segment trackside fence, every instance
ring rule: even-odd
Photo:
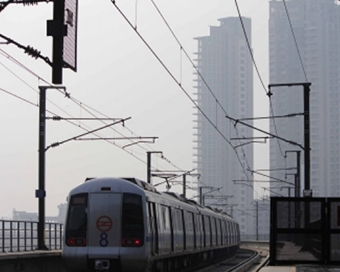
[[[13,252],[29,251],[33,251],[37,249],[38,245],[38,222],[34,221],[27,221],[5,220],[0,220],[0,253]],[[62,248],[62,240],[63,224],[57,223],[53,223],[45,222],[45,243],[48,249],[53,250],[57,250]]]
[[[271,197],[271,217],[270,250],[270,261],[271,265],[306,263],[325,264],[340,264],[340,198],[300,198],[278,197]]]

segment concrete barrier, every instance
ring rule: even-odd
[[[44,251],[24,252],[8,253],[4,253],[0,254],[0,272],[68,272],[62,260],[61,255],[61,251]]]

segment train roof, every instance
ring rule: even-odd
[[[167,196],[183,203],[186,203],[190,205],[196,206],[202,209],[206,209],[223,215],[232,218],[232,216],[218,209],[210,207],[211,206],[204,206],[200,204],[194,200],[185,198],[184,196],[174,192],[168,192],[170,191],[164,192],[160,192],[152,185],[148,183],[138,179],[131,177],[120,177],[122,178],[118,178],[118,179],[127,181],[138,186],[140,188],[145,191],[151,192],[156,194],[159,195]],[[86,178],[85,183],[92,180],[96,179],[98,178]]]

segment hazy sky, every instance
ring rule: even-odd
[[[46,152],[46,215],[57,215],[57,205],[65,201],[70,189],[83,182],[86,177],[115,176],[131,176],[146,180],[146,150],[162,151],[171,164],[154,155],[152,165],[160,169],[170,170],[176,167],[186,170],[194,169],[192,143],[194,105],[159,63],[109,0],[98,1],[80,0],[79,5],[78,32],[78,72],[64,69],[63,85],[74,99],[90,107],[97,117],[100,113],[113,118],[132,118],[124,128],[120,125],[114,126],[115,130],[108,128],[99,132],[100,137],[121,137],[119,132],[127,136],[149,136],[159,137],[155,144],[128,147],[123,149],[104,141],[71,141]],[[18,99],[3,91],[9,92],[37,105],[39,100],[38,87],[51,82],[51,68],[41,59],[34,59],[12,44],[6,46],[0,38],[0,116],[1,120],[0,163],[0,217],[10,217],[13,209],[36,212],[38,207],[35,191],[38,186],[38,107]],[[191,96],[194,91],[194,78],[192,66],[181,52],[179,46],[167,28],[150,0],[116,0],[116,4],[127,16],[176,78]],[[156,4],[192,59],[198,43],[192,38],[209,34],[209,26],[219,25],[218,18],[238,16],[234,1],[154,0]],[[0,33],[23,45],[29,45],[39,50],[41,54],[52,59],[52,38],[46,36],[46,21],[53,18],[53,3],[40,3],[34,6],[10,5],[0,13]],[[254,55],[264,83],[268,86],[268,0],[238,0],[241,15],[252,18],[252,34]],[[46,145],[65,140],[85,132],[79,126],[94,129],[103,125],[100,121],[74,122],[75,126],[65,121],[58,122],[47,120]],[[47,90],[47,109],[63,117],[91,117],[84,108],[55,90]],[[255,116],[268,116],[267,98],[258,78],[254,72]],[[268,168],[268,145],[256,145],[255,150],[255,168]],[[116,141],[116,145],[123,147],[129,141]],[[173,186],[174,190],[181,191],[181,186]],[[154,178],[154,183],[161,182]],[[262,128],[268,129],[265,123]]]

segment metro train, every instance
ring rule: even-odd
[[[68,197],[68,209],[66,217],[62,255],[64,261],[70,272],[100,271],[143,272],[177,272],[199,267],[204,264],[208,264],[219,259],[231,257],[235,254],[239,247],[240,237],[239,225],[231,216],[208,207],[203,207],[194,201],[182,197],[174,193],[166,192],[160,193],[152,185],[134,178],[97,178],[91,179],[71,190]]]

